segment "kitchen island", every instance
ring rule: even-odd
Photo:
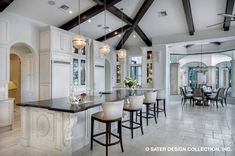
[[[68,98],[62,98],[31,102],[18,104],[21,108],[21,127],[22,129],[21,144],[28,147],[40,149],[49,155],[55,155],[57,156],[62,155],[67,156],[72,155],[73,152],[81,148],[89,143],[90,139],[90,120],[91,114],[102,110],[101,108],[101,104],[106,101],[116,101],[126,99],[130,95],[143,95],[146,90],[129,90],[123,89],[121,90],[116,90],[106,94],[105,93],[98,96],[88,96],[84,102],[77,105],[70,104]],[[102,131],[104,125],[96,123],[95,126],[95,133]]]

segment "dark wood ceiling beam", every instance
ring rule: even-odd
[[[0,0],[0,12],[2,12],[15,0]]]
[[[235,0],[227,0],[225,12],[225,14],[233,14],[233,11]],[[224,18],[224,22],[225,22],[227,23],[224,23],[223,27],[224,31],[228,31],[230,27],[230,22],[226,22],[226,21],[231,20],[231,17],[226,17]]]
[[[135,29],[136,33],[140,36],[147,46],[152,46],[152,43],[146,35],[138,25],[137,25]]]
[[[143,4],[137,13],[133,21],[134,21],[134,22],[131,28],[127,31],[125,33],[122,39],[121,39],[116,47],[117,50],[121,48],[124,44],[131,34],[135,29],[138,25],[138,24],[149,8],[154,1],[155,0],[145,0]]]
[[[102,5],[96,4],[98,5],[96,5],[84,12],[80,14],[80,24],[84,22],[98,14],[104,11],[104,6]],[[78,22],[79,15],[77,16],[71,20],[67,22],[61,26],[59,27],[62,29],[66,30],[70,30],[75,27],[79,25],[79,20]],[[109,0],[106,7],[108,8],[112,6],[121,1],[122,0]]]
[[[117,7],[113,6],[108,8],[107,9],[107,10],[117,17],[122,20],[129,25],[133,26],[132,25],[134,24],[134,20],[133,20],[119,9]],[[148,38],[147,36],[138,25],[137,25],[135,29],[135,30],[137,33],[142,39],[146,44],[147,46],[151,46],[152,44],[152,43]],[[92,0],[94,1],[98,4],[102,4],[102,5],[104,4],[104,0]],[[103,41],[104,40],[104,36],[103,36],[98,39],[103,39],[99,41]]]
[[[115,30],[114,31],[109,33],[110,34],[106,34],[106,40],[107,40],[118,35],[122,33],[122,29],[124,33],[125,32],[131,28],[131,26],[129,25],[127,25],[125,26]],[[101,37],[96,39],[97,41],[101,41],[101,42],[105,40],[105,36],[103,36]]]
[[[187,23],[189,31],[190,36],[191,35],[194,35],[195,30],[194,25],[192,14],[190,0],[182,0],[183,5],[185,13]]]

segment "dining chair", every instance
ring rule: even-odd
[[[201,103],[203,107],[204,107],[207,100],[206,99],[205,95],[203,91],[203,88],[195,88],[193,91],[193,106],[195,106],[195,103],[199,104],[199,101]]]
[[[180,93],[182,98],[181,99],[181,104],[184,105],[185,105],[186,101],[189,100],[190,100],[190,105],[193,99],[193,95],[189,93],[187,95],[182,87],[180,87]]]
[[[208,99],[209,101],[216,102],[216,106],[218,109],[218,102],[220,102],[223,108],[223,103],[224,97],[223,99],[224,96],[225,88],[219,88],[216,94],[214,95],[209,96]]]

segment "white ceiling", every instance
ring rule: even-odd
[[[184,11],[183,7],[182,0],[155,0],[149,9],[140,22],[139,25],[141,28],[150,39],[154,37],[167,35],[184,33],[188,33],[188,29]],[[56,0],[56,5],[52,6],[48,5],[48,0],[15,0],[6,10],[6,11],[21,15],[36,20],[55,26],[59,26],[65,23],[78,15],[78,0]],[[222,29],[222,25],[217,26],[215,27],[207,28],[208,25],[214,24],[219,22],[223,22],[224,18],[216,14],[225,12],[226,0],[190,0],[191,4],[192,11],[195,30],[196,32],[205,30],[210,29]],[[103,25],[103,12],[91,18],[91,22],[85,22],[81,24],[81,33],[86,36],[95,39],[102,36],[104,32],[102,28],[97,27],[98,23]],[[129,16],[133,19],[141,6],[145,0],[123,0],[114,6],[118,8],[124,8],[123,12]],[[124,23],[118,18],[107,11],[107,25],[113,30],[120,28]],[[145,44],[135,32],[133,33],[126,42],[125,46],[144,46]],[[81,13],[92,7],[97,4],[92,0],[81,0]],[[68,5],[73,12],[73,14],[69,14],[67,10],[67,12],[62,11],[57,8],[64,4]],[[106,41],[115,47],[119,41],[122,38],[117,36]],[[159,17],[159,11],[167,11],[167,16],[163,17]],[[70,31],[78,32],[77,27]],[[135,34],[137,38],[133,38],[133,34]],[[235,22],[231,24],[234,26]]]

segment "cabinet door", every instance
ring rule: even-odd
[[[52,50],[60,51],[61,49],[61,45],[60,32],[56,31],[52,31],[51,34],[51,46]]]
[[[52,98],[57,98],[68,97],[69,95],[70,83],[71,77],[71,67],[69,62],[54,61],[54,63],[52,65]]]
[[[0,127],[8,126],[12,124],[12,120],[13,106],[13,102],[7,101],[3,101],[5,102],[0,102]]]
[[[67,52],[68,53],[72,51],[71,48],[71,39],[69,35],[63,34],[61,32],[60,38],[61,36],[60,40],[61,38],[61,44],[60,42],[61,46],[61,50],[64,52]]]
[[[8,65],[9,59],[7,49],[6,47],[0,47],[0,73],[1,71],[0,76],[0,82],[5,83],[8,81],[8,75],[7,77],[8,73],[7,75]]]

